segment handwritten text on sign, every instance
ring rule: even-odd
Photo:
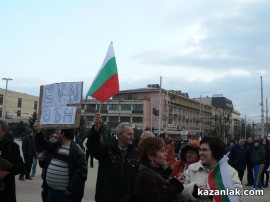
[[[67,82],[63,83],[57,83],[44,86],[43,94],[42,105],[41,124],[74,124],[77,107],[75,106],[66,106],[69,104],[80,104],[81,100],[82,82]]]

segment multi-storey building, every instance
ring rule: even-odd
[[[238,111],[234,110],[232,101],[229,99],[222,96],[224,95],[215,95],[212,97],[205,97],[195,98],[195,100],[197,100],[201,102],[202,103],[215,107],[215,129],[218,134],[218,135],[223,136],[224,140],[228,139],[232,139],[239,135],[240,119],[240,114]]]
[[[24,121],[28,120],[31,115],[36,111],[38,110],[39,97],[37,96],[30,95],[23,93],[7,90],[0,88],[0,117],[7,119],[7,121],[11,123],[15,123],[20,121]]]
[[[135,89],[131,90],[124,90],[105,103],[101,104],[95,99],[91,99],[83,101],[82,106],[82,116],[84,116],[86,121],[90,127],[93,123],[94,114],[99,111],[100,107],[100,112],[103,119],[112,130],[121,122],[131,122],[136,129],[145,130],[151,130],[157,134],[161,134],[165,132],[170,135],[181,135],[199,135],[202,131],[202,133],[211,131],[214,123],[212,117],[214,117],[215,107],[206,104],[202,105],[199,101],[188,98],[188,95],[180,92],[182,91],[169,91],[164,89],[160,89],[158,84],[154,85],[150,85],[146,88]]]

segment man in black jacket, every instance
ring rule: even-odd
[[[8,129],[8,124],[5,120],[0,118],[0,172],[0,180],[1,182],[0,201],[7,202],[16,202],[15,181],[15,175],[16,175],[22,172],[23,164],[23,160],[20,154],[19,145],[14,142],[8,138],[6,136]]]
[[[46,180],[48,187],[48,202],[57,201],[64,201],[81,202],[84,194],[84,190],[85,182],[87,178],[87,164],[85,155],[82,149],[73,141],[74,135],[74,129],[61,129],[58,139],[58,142],[53,143],[47,140],[45,140],[40,129],[39,130],[38,122],[35,122],[34,127],[36,131],[36,139],[39,144],[48,152],[53,154],[53,155],[47,169]]]
[[[101,133],[100,129],[102,122],[100,114],[96,114],[94,122],[95,124],[92,128],[89,135],[88,140],[86,145],[90,153],[99,161],[99,165],[96,186],[96,191],[95,200],[98,202],[123,202],[128,201],[130,195],[133,182],[138,171],[139,162],[137,160],[137,156],[136,151],[132,144],[134,139],[134,132],[131,124],[127,123],[121,123],[118,127],[116,132],[117,138],[117,142],[113,143],[103,143],[101,140]]]
[[[239,178],[242,184],[242,182],[243,178],[245,169],[246,169],[247,162],[248,148],[245,147],[245,142],[244,138],[240,138],[237,145],[232,146],[232,147],[230,151],[229,160],[230,158],[231,165],[238,173]]]
[[[36,153],[36,148],[35,143],[33,130],[30,128],[29,127],[26,131],[26,135],[22,140],[22,149],[25,163],[24,168],[24,173],[21,173],[20,177],[18,178],[21,180],[23,180],[23,176],[25,176],[25,179],[27,179],[31,180],[30,174],[33,162],[33,158],[35,157]]]

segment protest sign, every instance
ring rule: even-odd
[[[79,127],[80,123],[81,110],[81,106],[82,92],[83,82],[65,82],[61,83],[57,83],[46,85],[40,87],[40,97],[39,118],[40,128],[52,128],[56,127],[63,128],[72,128]]]

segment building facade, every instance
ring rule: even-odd
[[[188,98],[187,94],[184,94],[179,91],[170,91],[163,89],[159,90],[159,85],[150,85],[146,88],[135,89],[131,90],[124,90],[105,103],[100,105],[98,101],[94,99],[84,100],[82,104],[82,115],[85,119],[88,126],[90,127],[93,123],[94,116],[96,112],[100,111],[102,118],[112,130],[121,122],[129,122],[133,124],[134,128],[141,130],[151,130],[156,134],[162,134],[166,133],[169,135],[184,135],[199,136],[201,133],[210,132],[214,126],[213,117],[214,117],[215,107],[208,105],[202,105],[199,101]]]
[[[4,118],[10,123],[14,123],[22,121],[27,121],[29,118],[34,112],[38,110],[39,101],[39,97],[37,96],[30,95],[23,93],[7,90],[0,88],[0,117]]]
[[[239,136],[240,130],[239,132],[240,126],[240,113],[233,108],[233,102],[229,99],[225,97],[222,96],[224,95],[215,95],[212,97],[205,97],[195,98],[195,100],[199,101],[204,104],[210,105],[216,108],[215,109],[214,115],[215,113],[215,130],[217,134],[217,136],[222,136],[224,140],[233,139],[238,136]]]

